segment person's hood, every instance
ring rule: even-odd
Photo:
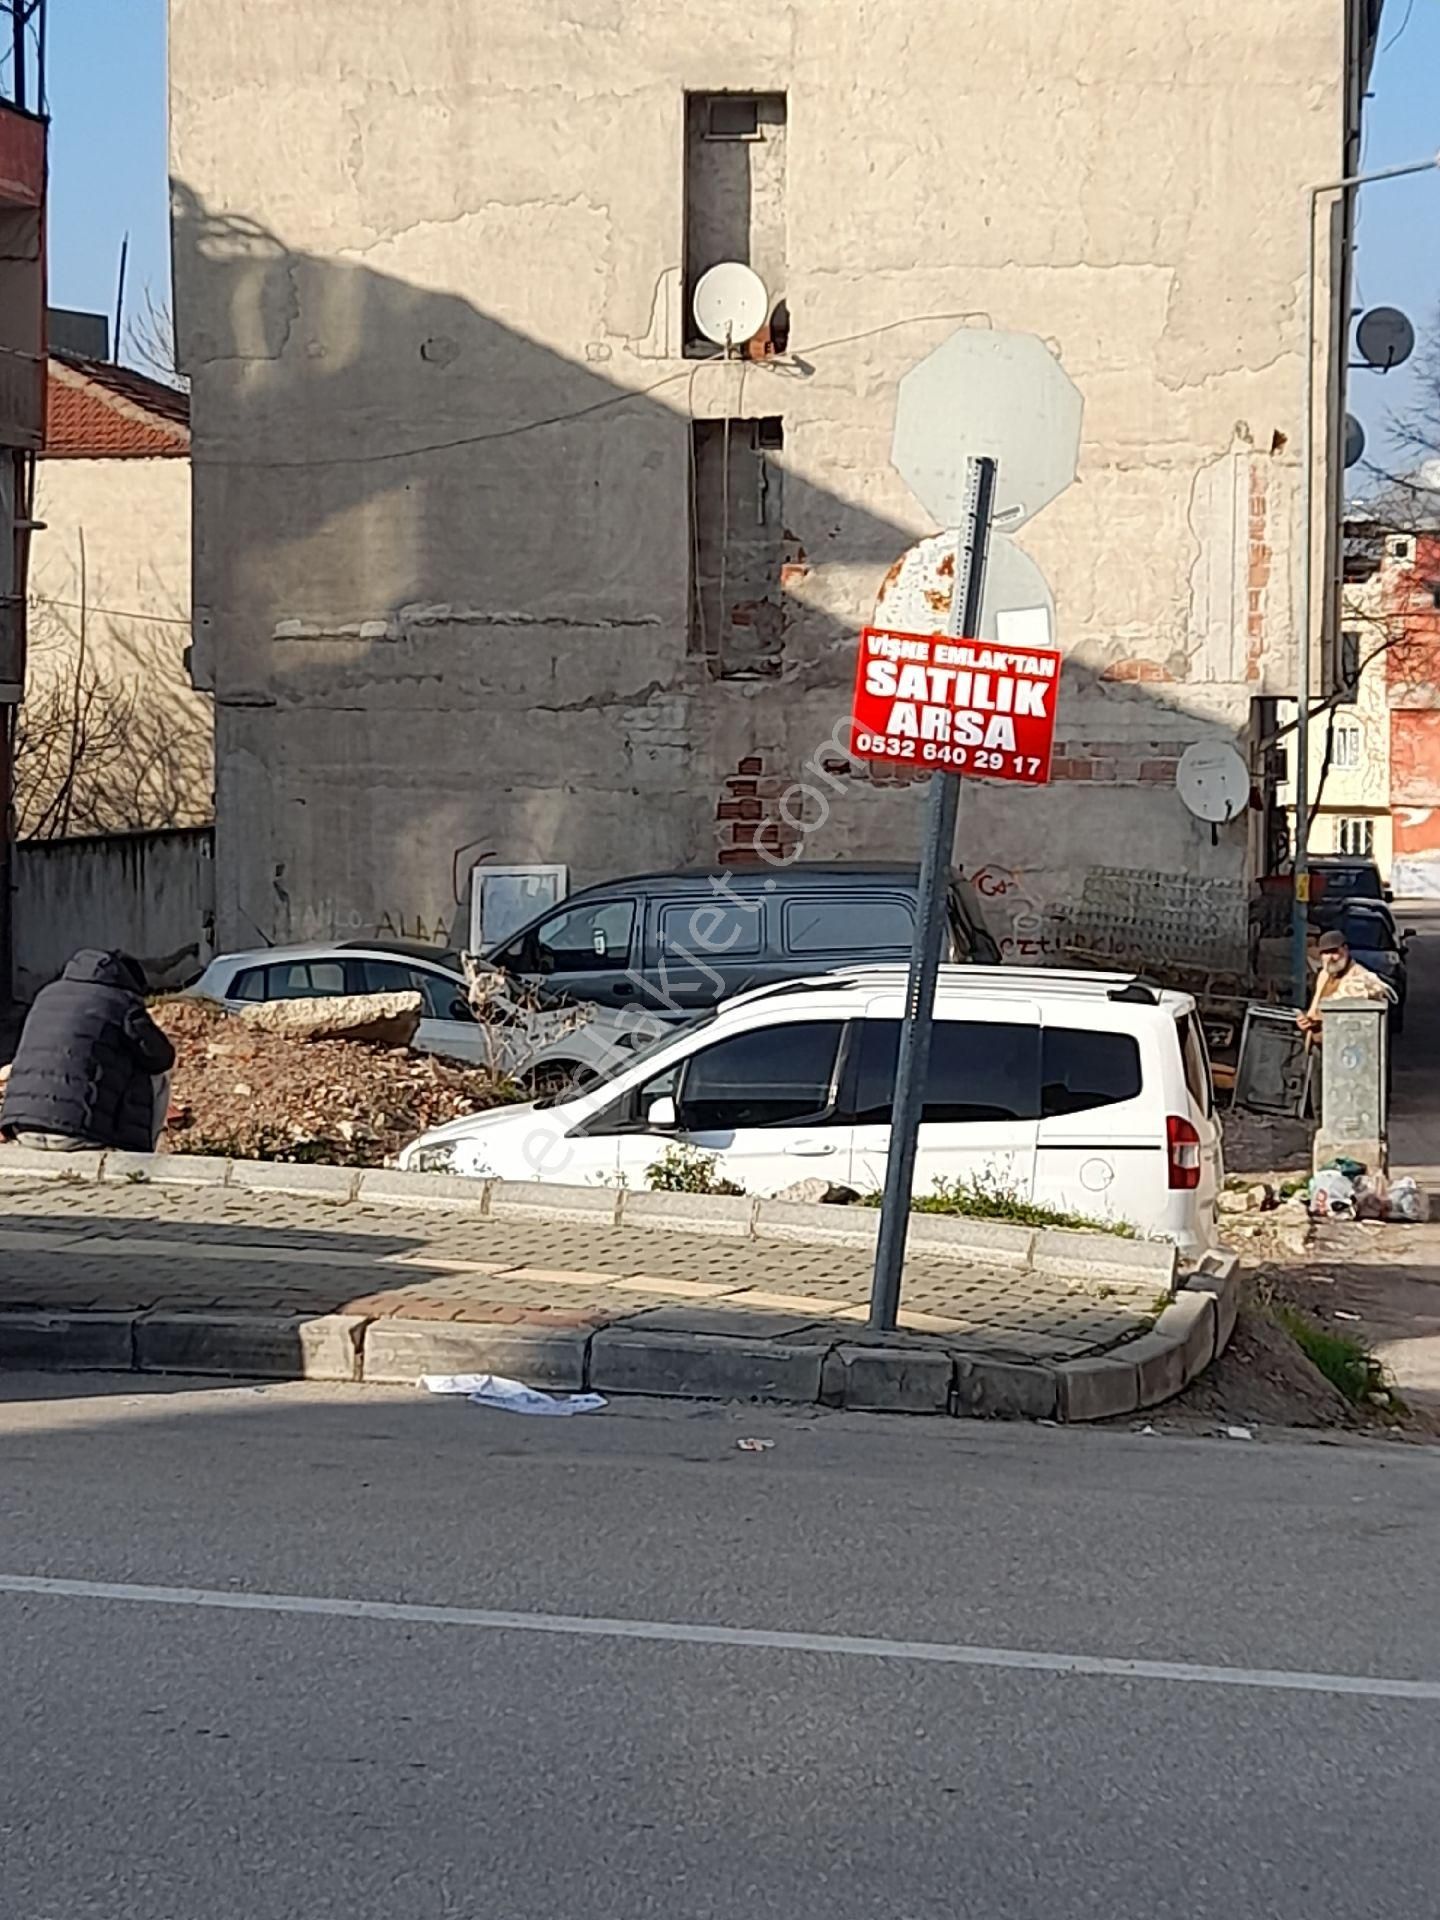
[[[147,985],[144,973],[138,962],[122,951],[106,951],[89,949],[77,952],[66,965],[62,977],[68,981],[100,985],[144,994]]]

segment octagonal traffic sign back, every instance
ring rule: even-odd
[[[991,533],[978,626],[975,634],[964,636],[1010,646],[1047,647],[1053,645],[1055,613],[1053,595],[1043,573],[1032,558],[1003,534]],[[953,531],[945,531],[916,542],[889,571],[877,595],[871,625],[911,633],[950,632],[957,545]]]
[[[964,328],[957,330],[900,380],[891,461],[911,490],[942,527],[960,526],[966,510],[969,459],[989,455],[999,463],[994,519],[1008,531],[1036,515],[1074,480],[1078,462],[1082,409],[1082,396],[1043,341],[1033,334]]]

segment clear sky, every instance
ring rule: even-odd
[[[50,0],[48,89],[52,116],[51,301],[113,314],[121,239],[130,232],[127,311],[138,312],[147,284],[158,300],[166,297],[169,281],[167,206],[165,0]],[[1358,230],[1357,305],[1400,305],[1420,328],[1440,321],[1440,177],[1437,173],[1375,185],[1362,192]],[[1387,0],[1367,117],[1364,164],[1367,169],[1408,162],[1440,150],[1440,0]],[[1350,405],[1367,427],[1370,456],[1386,458],[1386,414],[1404,399],[1407,375],[1398,371],[1383,378],[1360,372],[1351,377]]]
[[[48,11],[47,89],[51,114],[50,297],[52,304],[114,314],[120,245],[127,229],[130,235],[126,307],[136,313],[147,283],[157,301],[168,296],[169,278],[166,70],[166,0],[50,0]]]
[[[1419,332],[1440,327],[1440,170],[1410,178],[1377,183],[1361,190],[1354,294],[1356,307],[1394,305],[1407,313]],[[1386,0],[1366,117],[1362,171],[1409,163],[1440,153],[1440,0]],[[1398,369],[1383,377],[1361,371],[1350,375],[1349,406],[1367,428],[1367,456],[1384,465],[1391,455],[1385,428],[1388,413],[1404,406],[1409,388],[1408,372]]]

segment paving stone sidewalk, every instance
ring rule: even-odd
[[[8,1180],[0,1190],[0,1313],[34,1310],[100,1313],[343,1315],[593,1332],[614,1327],[778,1341],[863,1338],[872,1262],[864,1250],[541,1220],[489,1219],[230,1189]],[[1061,1362],[1104,1353],[1146,1331],[1155,1308],[1125,1289],[1020,1267],[981,1267],[947,1258],[916,1257],[907,1262],[902,1327],[913,1342],[1020,1362]]]

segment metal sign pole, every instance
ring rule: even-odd
[[[937,770],[931,777],[918,887],[919,905],[893,1093],[889,1145],[868,1325],[874,1330],[893,1331],[897,1321],[920,1120],[928,1071],[935,990],[946,922],[948,872],[953,851],[961,781],[958,776]],[[997,471],[993,457],[970,459],[968,526],[957,546],[956,567],[947,631],[951,638],[973,637],[978,631]]]

